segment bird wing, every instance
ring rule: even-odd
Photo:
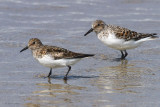
[[[76,58],[80,58],[87,57],[87,55],[90,56],[88,55],[92,56],[90,54],[86,54],[78,53],[73,52],[66,49],[54,46],[52,46],[44,45],[44,46],[41,51],[43,53],[51,55],[54,59],[59,59],[66,58],[64,59]]]
[[[157,37],[153,35],[158,35],[155,33],[150,33],[152,34],[146,33],[140,33],[133,31],[129,30],[129,29],[118,26],[116,26],[110,25],[110,28],[115,30],[112,30],[115,34],[117,38],[121,39],[125,39],[125,41],[134,40],[136,41],[142,39],[142,38],[151,37]]]

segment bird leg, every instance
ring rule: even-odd
[[[52,73],[52,68],[50,68],[50,71],[47,77],[51,77],[50,76]]]
[[[128,54],[126,50],[122,51],[121,50],[122,57],[121,55],[121,59],[125,59]],[[124,53],[123,54],[123,52],[124,52]]]
[[[121,59],[124,59],[125,57],[124,53],[122,52],[124,51],[120,51],[121,53]]]
[[[67,80],[67,76],[70,70],[71,70],[71,66],[68,65],[68,70],[64,78],[64,80]]]

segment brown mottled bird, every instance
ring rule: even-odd
[[[85,36],[91,32],[94,31],[100,40],[109,47],[117,50],[120,50],[121,54],[122,54],[121,59],[125,59],[125,58],[128,54],[126,50],[128,49],[132,49],[137,47],[141,45],[142,42],[150,40],[153,40],[159,37],[153,35],[158,35],[155,33],[138,33],[134,31],[129,30],[129,29],[118,26],[104,24],[106,23],[101,20],[97,20],[93,22],[92,27],[84,36]]]
[[[71,69],[71,65],[75,64],[76,63],[81,59],[86,57],[95,56],[92,54],[88,54],[76,53],[63,48],[58,47],[54,46],[43,45],[41,41],[37,38],[33,38],[29,40],[28,45],[29,46],[27,46],[20,51],[21,52],[29,48],[30,49],[31,49],[33,56],[37,61],[38,59],[38,62],[44,66],[49,67],[50,69],[50,71],[47,77],[51,77],[50,76],[52,73],[52,68],[64,67],[66,66],[68,67],[68,71],[65,76],[64,78],[66,81],[68,73]]]

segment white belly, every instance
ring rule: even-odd
[[[117,50],[123,50],[132,49],[138,47],[141,43],[142,42],[137,42],[133,40],[127,41],[123,40],[125,39],[120,39],[116,38],[114,34],[109,34],[109,36],[107,37],[105,36],[101,37],[103,36],[98,36],[99,39],[105,44],[109,47]]]
[[[63,67],[68,65],[72,65],[78,62],[80,59],[76,58],[77,59],[58,59],[56,60],[49,56],[50,55],[45,55],[44,57],[40,58],[36,58],[41,65],[42,63],[42,65],[50,68],[54,68]]]

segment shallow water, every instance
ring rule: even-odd
[[[92,21],[100,18],[109,24],[119,25],[139,32],[150,33],[156,33],[160,34],[160,0],[154,0],[94,0],[63,0],[59,1],[47,0],[0,0],[0,20],[1,24],[0,29],[0,64],[1,70],[0,75],[0,107],[20,107],[24,106],[29,107],[75,107],[89,107],[93,106],[98,107],[126,107],[130,106],[133,107],[138,106],[142,107],[151,106],[158,107],[160,104],[160,60],[160,44],[159,40],[146,42],[141,47],[128,51],[129,54],[126,61],[115,61],[114,59],[120,56],[120,52],[107,47],[97,39],[97,38],[93,32],[86,37],[82,36],[90,29]],[[63,77],[67,71],[67,68],[53,69],[54,74],[50,80],[42,78],[49,73],[49,69],[42,66],[33,59],[29,50],[20,54],[19,52],[27,43],[29,39],[37,36],[45,44],[58,46],[69,49],[76,52],[90,53],[97,54],[92,58],[84,59],[72,67],[68,81],[63,81]]]

